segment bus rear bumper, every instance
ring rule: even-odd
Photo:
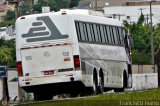
[[[24,88],[25,87],[35,86],[47,84],[54,84],[59,83],[72,82],[81,81],[82,79],[81,71],[75,71],[71,73],[66,73],[58,75],[45,76],[37,77],[27,77],[29,76],[25,77],[27,76],[23,77],[19,77],[19,83],[20,87]]]

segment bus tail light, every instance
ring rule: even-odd
[[[80,68],[80,62],[79,55],[74,55],[74,64],[75,70],[81,69]]]
[[[22,76],[23,74],[22,69],[22,65],[21,61],[18,61],[17,64],[18,76]]]

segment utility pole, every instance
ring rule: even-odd
[[[149,22],[148,23],[149,18],[149,14],[146,14],[147,25]]]
[[[1,80],[3,80],[3,94],[2,105],[4,105],[4,106],[8,104],[9,98],[8,86],[7,77],[5,77]]]
[[[121,18],[121,16],[126,16],[123,14],[112,14],[114,19],[116,19],[116,16],[118,16],[119,21]]]
[[[95,11],[97,11],[97,0],[95,0]]]
[[[126,16],[123,14],[117,14],[119,20],[121,20],[121,16]]]
[[[5,66],[0,66],[0,78],[2,78],[2,82],[3,90],[2,88],[3,92],[2,105],[3,106],[7,106],[8,104],[9,98],[8,85],[7,78],[8,76],[7,71],[7,67]]]
[[[158,86],[160,89],[160,45],[158,49],[155,57],[156,57],[155,60],[158,67]]]
[[[139,8],[138,10],[142,11],[141,12],[142,15],[143,11],[145,8]]]
[[[151,55],[153,68],[153,72],[155,72],[154,59],[154,51],[153,38],[153,29],[152,16],[152,3],[153,1],[148,2],[150,3],[150,16],[151,30]]]
[[[155,74],[155,70],[154,59],[154,50],[153,37],[153,29],[152,16],[152,3],[157,1],[159,0],[142,0],[149,3],[150,7],[150,21],[151,35],[150,34],[151,42],[151,60],[153,67],[153,71]]]

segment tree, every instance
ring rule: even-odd
[[[137,23],[134,23],[130,24],[126,21],[124,21],[124,25],[126,30],[129,29],[130,29],[131,34],[133,38],[134,44],[134,48],[132,50],[132,59],[134,64],[151,64],[151,47],[150,40],[151,30],[151,26],[148,24],[143,25],[144,19],[144,18],[143,14],[142,14],[139,19]],[[160,43],[160,25],[156,25],[158,26],[154,27],[154,50],[155,52],[158,48]]]
[[[7,65],[9,67],[16,67],[16,56],[15,43],[15,39],[10,40],[6,41],[4,39],[0,39],[0,65]]]
[[[13,58],[11,57],[12,55],[12,48],[4,47],[0,47],[0,64],[3,65],[7,65],[8,67],[12,66],[13,62]]]
[[[138,24],[142,25],[144,22],[144,16],[142,12],[138,20],[137,24]]]
[[[32,0],[23,0],[25,1],[21,1],[19,4],[19,8],[18,6],[19,11],[18,11],[20,16],[29,14],[30,13],[31,13]]]
[[[15,25],[15,23],[16,19],[12,19],[12,20],[0,22],[0,27],[7,27],[9,25]]]
[[[151,60],[150,62],[151,58],[151,54],[149,53],[144,52],[146,51],[139,52],[138,50],[134,49],[132,51],[132,63],[135,64],[151,64]]]
[[[8,10],[5,17],[5,21],[9,21],[13,19],[15,19],[15,11],[9,10]]]
[[[77,7],[78,5],[78,1],[80,0],[71,0],[70,4],[70,8]]]
[[[33,11],[42,12],[42,7],[45,6],[49,6],[52,12],[53,11],[57,11],[63,8],[69,8],[69,1],[71,0],[39,0],[38,3],[38,4],[33,5]]]

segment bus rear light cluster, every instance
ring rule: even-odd
[[[22,65],[21,61],[19,61],[18,60],[17,65],[18,76],[23,76]]]
[[[74,66],[75,70],[80,68],[80,62],[79,55],[74,55]]]

